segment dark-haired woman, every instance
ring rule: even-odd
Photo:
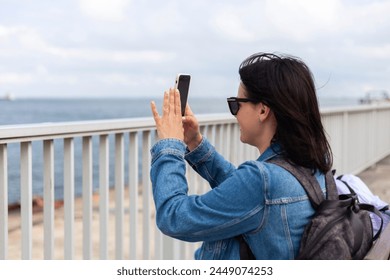
[[[237,96],[227,99],[231,113],[237,118],[240,129],[240,140],[244,143],[257,147],[260,155],[257,160],[250,160],[236,167],[222,157],[200,132],[198,123],[188,105],[185,117],[181,118],[179,93],[171,89],[165,92],[162,117],[158,113],[156,107],[152,101],[152,110],[160,140],[152,148],[151,178],[153,187],[153,193],[157,214],[157,225],[164,234],[186,241],[203,241],[203,246],[195,252],[195,259],[240,259],[240,243],[236,237],[242,235],[256,259],[294,259],[298,254],[300,242],[304,229],[314,212],[303,187],[287,170],[266,161],[275,157],[282,157],[291,163],[311,169],[325,194],[325,183],[324,174],[332,167],[332,154],[321,121],[312,74],[306,65],[298,58],[258,52],[242,62],[239,69],[240,79]],[[188,196],[188,187],[185,175],[185,160],[204,178],[209,182],[211,189],[205,194]]]

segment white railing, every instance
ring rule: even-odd
[[[324,126],[329,136],[330,142],[334,156],[334,166],[338,173],[351,173],[356,174],[373,165],[380,160],[390,154],[390,105],[359,106],[348,108],[326,109],[322,110],[322,117]]]
[[[113,120],[7,126],[0,127],[0,259],[18,258],[25,259],[39,258],[52,259],[191,259],[198,244],[185,243],[163,236],[155,227],[153,206],[149,176],[150,164],[150,148],[156,140],[154,123],[151,118]],[[390,106],[363,106],[351,108],[321,110],[324,124],[329,136],[334,154],[334,165],[339,173],[351,172],[356,173],[370,166],[390,153]],[[256,149],[239,142],[239,128],[234,118],[229,115],[222,115],[203,115],[199,117],[202,132],[226,158],[237,164],[249,159],[255,159],[259,156]],[[14,237],[10,240],[9,226],[8,195],[10,185],[9,164],[11,159],[8,152],[12,145],[18,145],[20,152],[20,241],[15,245]],[[42,248],[37,245],[32,205],[36,180],[37,168],[42,178],[39,182],[44,203],[43,222],[43,237]],[[191,193],[202,193],[208,189],[207,183],[188,168],[188,180]],[[62,188],[64,205],[61,209],[55,209],[54,203],[57,184]],[[82,189],[81,207],[76,203],[75,194],[78,189]],[[37,143],[43,147],[42,152],[38,157],[35,153]],[[56,217],[61,211],[62,223],[59,227]],[[99,195],[99,201],[97,206],[93,195],[97,191]],[[59,184],[57,174],[61,174],[61,181]],[[43,165],[37,164],[41,160]]]

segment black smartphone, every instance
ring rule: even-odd
[[[180,93],[181,107],[181,113],[183,117],[184,115],[188,97],[190,83],[191,77],[189,74],[185,74],[179,73],[181,74],[177,74],[175,85],[175,89],[178,89]]]

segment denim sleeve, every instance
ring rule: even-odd
[[[157,143],[152,149],[152,157],[151,176],[154,200],[156,208],[156,223],[160,230],[165,234],[175,238],[187,241],[214,241],[233,237],[242,233],[250,232],[256,229],[262,219],[264,210],[264,191],[261,191],[262,181],[258,166],[253,162],[249,162],[242,165],[237,169],[217,187],[202,195],[188,195],[188,187],[185,175],[185,163],[184,159],[185,147],[184,143],[176,140],[164,140]]]
[[[207,139],[208,138],[203,137],[202,141],[197,148],[190,152],[187,150],[185,158],[191,167],[203,178],[208,181],[212,188],[216,187],[232,174],[236,168],[233,164],[226,160],[224,158],[221,154],[219,154]]]

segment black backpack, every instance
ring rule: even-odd
[[[316,213],[305,229],[301,241],[299,252],[297,259],[326,259],[330,260],[347,259],[363,259],[371,247],[374,241],[380,234],[381,230],[373,237],[371,220],[369,214],[370,211],[382,218],[377,209],[371,205],[358,203],[357,194],[352,191],[350,194],[338,195],[333,175],[330,170],[325,176],[327,195],[326,200],[317,180],[309,169],[294,165],[280,158],[273,158],[267,162],[281,166],[295,176],[304,188]],[[240,245],[240,255],[241,259],[254,259],[254,256],[242,236],[239,237]]]

